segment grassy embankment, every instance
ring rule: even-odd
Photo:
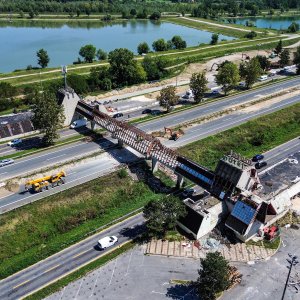
[[[0,223],[0,279],[4,278],[55,253],[84,238],[99,227],[108,223],[146,204],[149,200],[159,198],[160,194],[154,194],[143,182],[134,182],[128,177],[121,179],[117,172],[94,180],[76,187],[7,213],[1,216]]]
[[[204,165],[212,169],[214,169],[220,157],[232,150],[250,158],[256,153],[261,153],[267,151],[300,135],[300,104],[297,104],[268,115],[257,118],[241,125],[196,142],[190,144],[179,149],[179,153],[192,159],[199,163]]]
[[[181,18],[167,18],[166,21],[176,24],[210,32],[215,32],[224,35],[231,36],[239,38],[244,38],[247,33],[251,31],[257,32],[258,37],[265,36],[269,34],[279,34],[279,32],[275,30],[269,30],[262,29],[255,27],[247,27],[242,25],[234,24],[227,24],[208,19],[194,18],[190,18],[190,20]],[[213,24],[221,25],[230,26],[231,28],[216,26]],[[210,24],[205,23],[197,22],[197,20],[210,23]],[[238,30],[240,29],[244,29],[246,31]]]

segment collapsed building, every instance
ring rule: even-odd
[[[188,198],[184,200],[187,211],[187,215],[179,220],[179,226],[192,235],[196,239],[198,239],[211,231],[220,221],[224,222],[226,227],[233,231],[238,238],[243,241],[247,241],[257,235],[263,235],[263,229],[271,225],[287,213],[292,204],[292,200],[300,191],[300,166],[298,163],[300,160],[300,152],[296,153],[282,162],[260,173],[256,169],[252,161],[232,152],[223,157],[218,163],[214,173],[214,179],[209,189],[201,189],[197,196],[193,199]]]

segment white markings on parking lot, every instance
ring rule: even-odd
[[[77,299],[78,294],[81,288],[83,281],[83,277],[81,281],[78,289],[75,296],[75,299]]]
[[[116,258],[116,259],[113,271],[108,285],[111,285],[112,279],[115,271],[118,258]]]
[[[131,252],[128,264],[125,276],[129,275],[128,274],[129,269],[131,261],[133,251],[131,251]]]
[[[91,296],[90,294],[89,298],[92,297],[95,289],[98,278],[101,273],[100,271],[99,271],[96,277],[93,289],[92,288]]]

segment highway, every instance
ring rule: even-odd
[[[116,235],[119,241],[114,247],[117,247],[121,244],[137,236],[143,229],[144,218],[141,213],[126,220],[88,238],[48,258],[1,281],[0,282],[0,299],[4,300],[13,300],[18,299],[48,284],[52,281],[56,281],[60,276],[65,276],[86,264],[96,259],[97,259],[110,250],[110,248],[101,251],[97,246],[97,241],[105,236]]]
[[[97,247],[97,241],[104,236],[115,235],[119,238],[119,244],[131,239],[143,230],[143,224],[144,220],[142,214],[140,213],[115,225],[80,242],[60,252],[5,279],[0,282],[0,299],[11,300],[17,299],[23,297],[32,292],[41,288],[49,283],[53,282],[92,261],[98,258],[108,250],[100,251]],[[265,159],[269,162],[269,166],[278,162],[299,150],[300,146],[300,139],[294,139],[265,153]],[[118,244],[111,248],[118,247]]]
[[[289,81],[279,83],[275,85],[263,87],[252,91],[206,104],[187,110],[172,114],[137,125],[137,127],[149,133],[155,131],[163,130],[164,127],[171,127],[179,125],[179,124],[197,119],[211,113],[221,111],[233,105],[240,104],[280,91],[283,89],[291,88],[299,85],[300,81],[299,77]],[[32,155],[26,158],[18,159],[14,164],[2,167],[0,170],[0,182],[18,176],[30,173],[35,170],[51,166],[54,164],[65,162],[69,160],[101,150],[103,146],[103,141],[96,143],[88,143],[83,141],[79,141],[70,145],[61,146],[53,149],[44,151],[41,153]],[[216,130],[209,129],[209,135],[219,131],[223,128],[225,129],[225,121],[218,119],[207,123],[206,125],[215,126]],[[283,107],[285,102],[287,106],[300,100],[294,99],[292,100],[284,100],[281,107],[277,103],[265,113],[269,113]],[[227,124],[227,128],[238,125],[238,122],[231,120]],[[201,138],[196,131],[193,135],[195,140]],[[263,114],[263,112],[257,112],[256,117]],[[246,115],[242,121],[247,121]],[[194,139],[192,139],[186,142],[190,142]],[[182,139],[182,144],[185,139]],[[200,133],[204,134],[205,132]]]

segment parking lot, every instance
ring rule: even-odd
[[[121,299],[152,300],[157,300],[169,298],[176,299],[195,300],[196,298],[191,287],[178,283],[172,283],[171,280],[195,280],[197,277],[197,271],[199,268],[199,260],[179,258],[171,258],[156,256],[150,256],[144,255],[145,246],[138,246],[128,252],[98,269],[90,273],[86,276],[70,284],[60,291],[45,299],[52,300],[63,299],[67,300],[76,299],[102,299],[117,300]]]

